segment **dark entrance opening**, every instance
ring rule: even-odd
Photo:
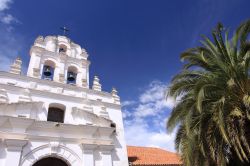
[[[68,164],[62,160],[54,157],[46,157],[48,158],[44,158],[38,161],[34,164],[32,165],[35,166],[68,166]]]

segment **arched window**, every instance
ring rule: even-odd
[[[75,85],[76,84],[77,72],[77,68],[73,66],[69,66],[71,67],[68,67],[67,78],[67,84]]]
[[[64,105],[56,104],[51,104],[49,107],[48,112],[47,121],[57,122],[64,123],[65,107]]]
[[[51,80],[53,80],[55,65],[56,64],[52,61],[48,60],[44,62],[43,70],[42,75],[42,79]]]
[[[67,49],[67,47],[66,46],[61,44],[59,47],[59,53],[66,53]]]

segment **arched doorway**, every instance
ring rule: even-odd
[[[34,166],[69,166],[67,163],[62,160],[58,158],[52,157],[48,157],[44,158],[36,162],[34,162],[36,163],[32,165]]]

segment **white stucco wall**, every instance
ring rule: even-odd
[[[27,76],[14,74],[6,72],[0,72],[0,166],[28,166],[45,157],[53,156],[61,159],[73,166],[128,166],[126,145],[124,137],[124,130],[122,118],[120,101],[114,89],[111,93],[102,91],[99,82],[94,82],[94,89],[89,88],[88,72],[90,63],[87,59],[88,56],[85,50],[64,36],[47,36],[46,38],[38,37],[31,49],[30,53],[31,57],[29,66]],[[55,106],[60,104],[65,106],[64,123],[52,122],[47,122],[48,109],[51,104]],[[41,79],[43,62],[49,58],[56,62],[56,69],[53,81]],[[60,74],[65,74],[67,67],[75,64],[79,71],[78,79],[75,85],[68,85],[65,80],[60,79]],[[67,46],[67,51],[63,54],[59,53],[58,50],[60,44]],[[116,127],[110,127],[115,122]],[[83,82],[87,83],[86,87]]]

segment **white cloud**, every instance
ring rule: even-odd
[[[145,146],[158,147],[163,148],[170,151],[175,151],[174,147],[175,143],[174,144],[175,136],[176,132],[175,131],[171,134],[167,134],[166,129],[166,121],[170,112],[170,110],[174,107],[175,103],[174,99],[170,97],[166,100],[167,84],[160,81],[152,81],[144,90],[139,97],[138,100],[123,103],[123,114],[126,140],[128,145]]]
[[[8,32],[6,29],[2,28],[0,28],[0,34],[1,38],[0,43],[0,70],[9,70],[10,63],[11,65],[17,56],[21,56],[18,54],[21,52],[24,41],[23,41],[22,37],[17,35],[12,32]]]
[[[15,19],[17,18],[14,18],[11,14],[7,14],[1,17],[0,18],[1,22],[5,24],[10,24],[14,22],[19,22]]]
[[[9,13],[8,9],[10,8],[10,4],[14,1],[10,0],[0,0],[0,37],[1,35],[0,42],[0,70],[9,70],[10,66],[13,62],[16,57],[21,55],[20,54],[21,50],[23,49],[24,39],[23,37],[14,32],[14,24],[12,23],[20,23],[13,15]]]
[[[9,7],[10,3],[12,3],[12,0],[0,0],[0,11],[3,11],[10,8]]]
[[[146,121],[140,119],[140,121],[133,120],[126,123],[125,124],[125,134],[126,140],[128,145],[145,146],[152,147],[158,147],[174,152],[175,150],[175,143],[174,143],[176,131],[171,134],[168,134],[164,131],[166,130],[159,131],[155,130],[155,131],[150,130],[149,126]],[[159,123],[161,123],[160,120]]]
[[[148,87],[145,91],[139,98],[141,103],[155,102],[153,101],[157,100],[162,99],[165,93],[166,89],[166,84],[165,86],[162,82],[158,81],[154,81],[150,83]]]
[[[14,16],[7,12],[7,11],[10,7],[10,4],[14,1],[10,0],[0,0],[0,22],[6,25],[7,25],[6,29],[9,30],[14,28],[10,25],[12,24],[15,23],[19,23],[21,22],[17,20]]]
[[[122,115],[124,119],[127,118],[131,117],[132,115],[133,114],[126,109],[123,109],[122,114]]]
[[[139,104],[135,110],[134,114],[138,117],[145,117],[155,115],[167,108],[169,109],[173,108],[175,103],[174,99],[170,97],[166,100],[166,97],[167,85],[159,81],[154,81],[152,82],[151,82],[144,92],[140,95],[139,100]]]
[[[134,105],[136,102],[134,101],[123,101],[121,105],[122,105],[122,107]]]

